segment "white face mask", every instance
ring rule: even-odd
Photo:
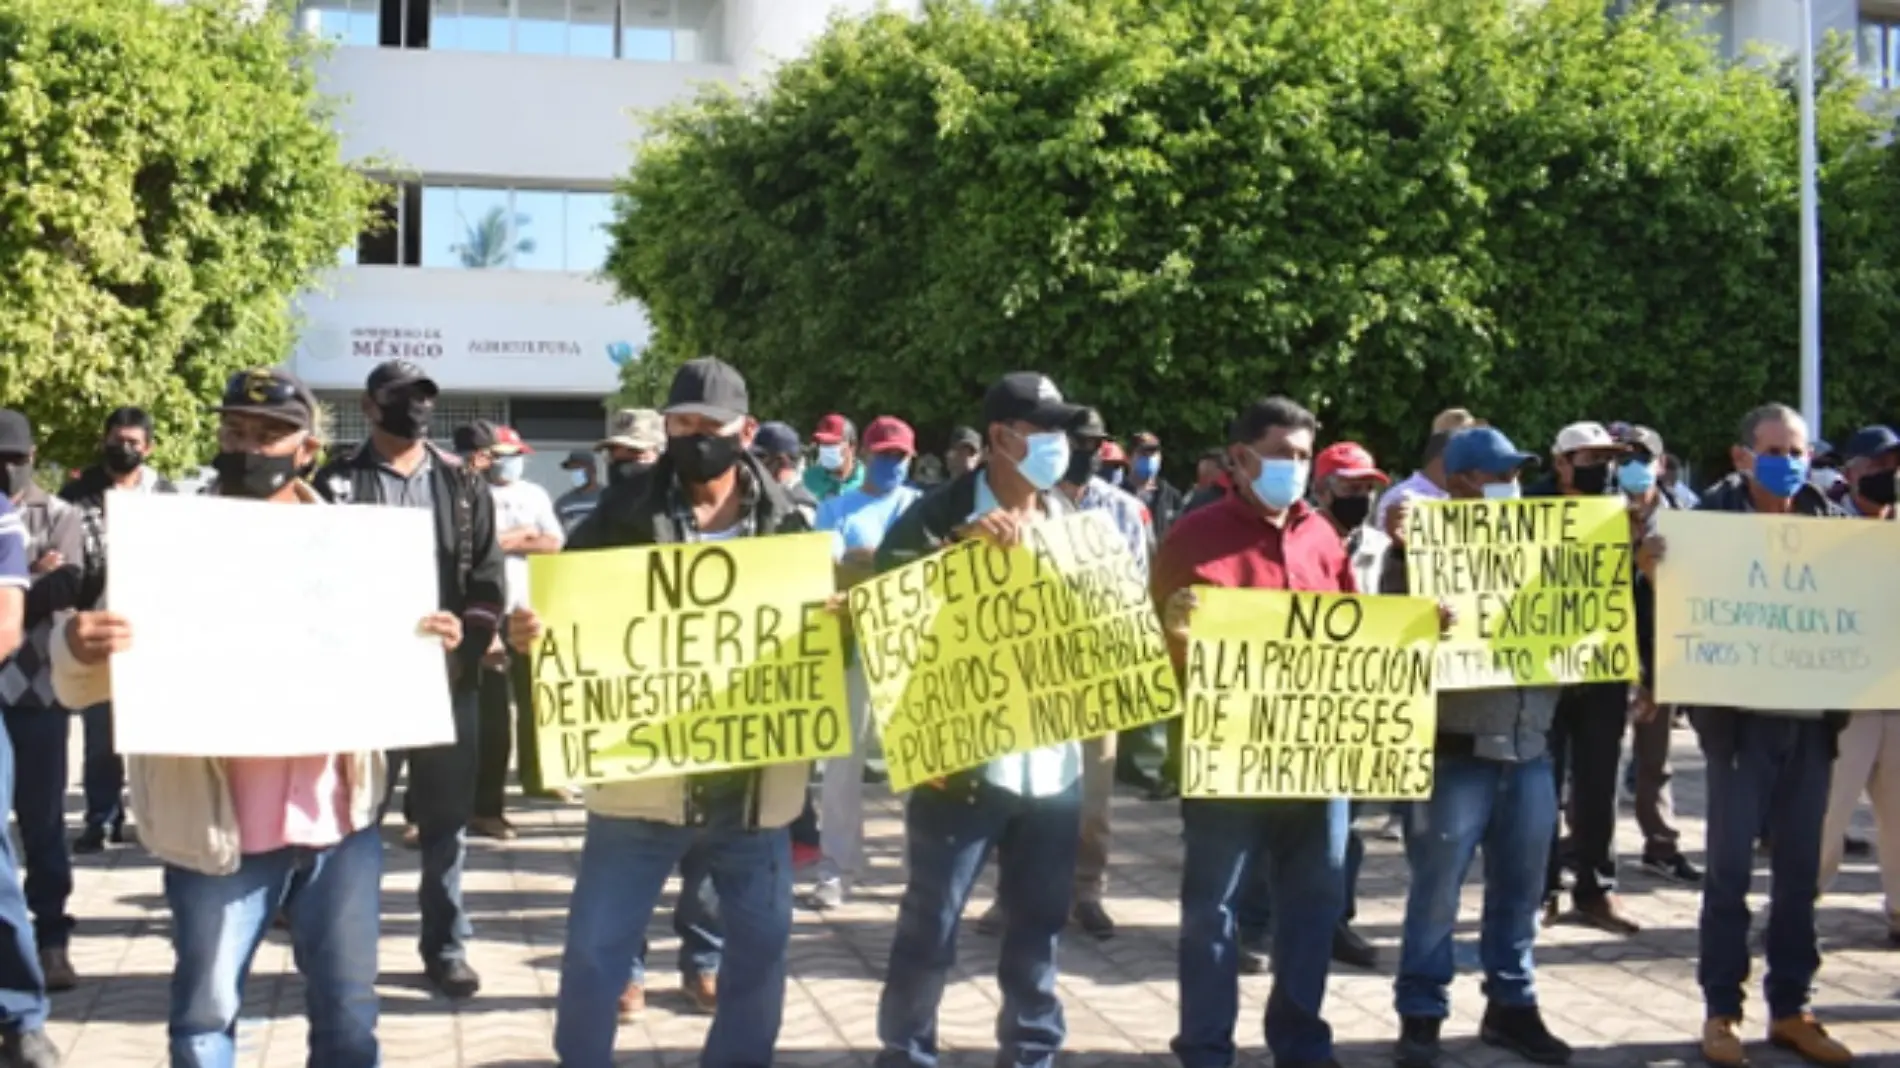
[[[494,466],[499,480],[505,483],[518,482],[522,476],[525,466],[525,458],[521,456],[510,456],[496,459]]]
[[[817,454],[819,466],[825,470],[835,472],[844,466],[843,446],[839,444],[820,445]]]
[[[570,478],[572,485],[576,488],[583,488],[588,484],[591,472],[583,469],[579,469],[570,471]]]
[[[1520,498],[1520,487],[1516,481],[1505,483],[1485,483],[1482,488],[1483,498],[1493,500],[1514,500]]]

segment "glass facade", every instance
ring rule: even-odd
[[[609,244],[607,229],[612,220],[612,196],[610,192],[461,185],[404,184],[387,201],[379,224],[363,236],[345,263],[478,270],[520,270],[595,273],[603,267]]]
[[[347,46],[572,56],[652,62],[702,63],[721,62],[725,13],[721,0],[303,0],[299,9],[301,26],[307,31]]]
[[[1900,89],[1900,19],[1879,19],[1862,15],[1857,38],[1857,58],[1862,72],[1878,87],[1884,89]]]

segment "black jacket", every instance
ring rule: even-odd
[[[1732,758],[1753,721],[1763,718],[1767,714],[1723,707],[1696,707],[1688,711],[1704,754],[1710,758],[1727,760]],[[1703,492],[1696,510],[1722,512],[1747,512],[1752,510],[1746,477],[1732,473]],[[1793,502],[1793,514],[1814,517],[1840,517],[1844,514],[1813,483],[1805,483],[1797,492]],[[1846,724],[1846,713],[1830,712],[1822,717],[1837,741],[1839,732]],[[1684,551],[1684,547],[1670,546],[1670,553]]]
[[[105,590],[106,533],[104,510],[106,493],[112,488],[113,478],[101,465],[95,464],[67,483],[58,493],[59,498],[80,508],[84,525],[85,552],[82,568],[82,587],[77,607],[84,609],[96,608]],[[177,492],[174,483],[158,475],[151,492],[173,494]]]
[[[676,481],[672,463],[664,456],[642,475],[606,487],[593,513],[578,525],[565,543],[565,551],[681,543],[687,540],[674,519],[667,499]],[[758,494],[753,518],[759,535],[805,532],[811,527],[788,492],[748,453],[740,457],[741,478],[751,478]]]
[[[428,444],[431,457],[431,489],[433,498],[441,610],[460,616],[465,634],[455,654],[454,684],[469,687],[477,685],[480,664],[498,630],[505,591],[504,556],[498,545],[493,500],[486,485],[457,459]],[[377,457],[367,442],[348,455],[334,459],[318,471],[312,486],[328,501],[347,504],[383,504]]]
[[[907,509],[885,535],[876,553],[876,569],[880,572],[892,570],[934,553],[956,540],[954,531],[967,524],[976,508],[977,480],[985,470],[980,467],[930,491]],[[1053,517],[1065,516],[1076,511],[1075,506],[1063,495],[1052,490],[1040,494],[1045,513]]]
[[[1162,540],[1173,523],[1185,510],[1187,499],[1181,491],[1165,480],[1156,479],[1152,500],[1143,498],[1143,504],[1148,507],[1157,544]]]

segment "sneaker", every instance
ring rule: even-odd
[[[1104,941],[1113,938],[1116,932],[1116,925],[1099,901],[1077,901],[1072,912],[1073,920],[1083,931],[1100,941]]]
[[[38,955],[46,987],[49,992],[61,992],[73,990],[79,984],[76,972],[70,961],[67,949],[63,946],[41,948]]]
[[[1442,1023],[1440,1018],[1418,1017],[1401,1017],[1401,1035],[1394,1047],[1394,1058],[1398,1068],[1435,1068],[1441,1055],[1440,1035]]]
[[[717,1007],[717,991],[716,974],[710,972],[683,978],[683,989],[694,1011],[703,1014],[713,1014]]]
[[[514,840],[518,835],[516,828],[505,817],[495,816],[479,816],[469,819],[468,828],[470,834],[502,841]]]
[[[1863,837],[1851,833],[1844,835],[1843,850],[1843,855],[1847,857],[1862,858],[1872,856],[1873,848],[1871,841]]]
[[[1152,787],[1145,795],[1146,800],[1152,802],[1164,802],[1176,800],[1180,797],[1179,787],[1177,783],[1165,779]]]
[[[417,851],[420,847],[420,830],[415,824],[405,823],[401,835],[400,841],[403,848]]]
[[[1385,822],[1375,833],[1376,837],[1382,840],[1393,841],[1401,841],[1404,836],[1404,818],[1400,812],[1395,811],[1390,813]]]
[[[1335,930],[1332,945],[1332,959],[1336,962],[1350,966],[1369,970],[1377,967],[1377,949],[1342,920]]]
[[[1655,877],[1671,882],[1689,886],[1700,886],[1703,880],[1703,872],[1679,852],[1665,859],[1645,855],[1641,862],[1642,869]]]
[[[1705,1062],[1713,1068],[1747,1068],[1749,1062],[1744,1044],[1739,1034],[1740,1017],[1711,1017],[1705,1021],[1701,1042],[1701,1053]]]
[[[1627,914],[1616,894],[1605,894],[1600,897],[1578,902],[1574,914],[1585,924],[1613,934],[1633,935],[1641,931],[1641,925]]]
[[[1844,1068],[1852,1062],[1854,1056],[1844,1045],[1832,1038],[1809,1012],[1775,1019],[1768,1030],[1768,1038],[1772,1045],[1794,1052],[1809,1062],[1827,1068]]]
[[[73,842],[71,849],[73,855],[90,855],[105,852],[107,833],[103,826],[88,825]]]
[[[1553,894],[1545,899],[1542,912],[1542,926],[1547,927],[1553,926],[1558,923],[1562,913],[1559,895]]]
[[[9,1032],[0,1037],[0,1066],[7,1068],[58,1068],[61,1059],[58,1050],[42,1030]]]
[[[1270,941],[1267,935],[1251,937],[1242,936],[1237,941],[1237,962],[1240,973],[1250,975],[1267,974],[1270,966]]]
[[[834,874],[828,874],[818,879],[811,890],[800,897],[800,904],[813,911],[827,911],[842,906],[846,897],[846,891],[842,878]]]
[[[462,1000],[470,998],[479,992],[481,985],[480,977],[464,960],[455,959],[431,963],[426,966],[425,975],[438,991],[451,1000]]]
[[[109,830],[107,839],[108,843],[116,845],[126,843],[127,839],[125,833],[123,820],[114,821]]]
[[[985,936],[997,936],[1001,934],[1006,924],[1006,919],[1000,902],[994,902],[979,916],[975,923],[975,928],[978,933]]]
[[[636,1022],[644,1016],[646,1009],[646,998],[643,986],[637,982],[629,982],[620,995],[618,1001],[618,1020],[623,1023]]]
[[[1484,1043],[1507,1050],[1532,1063],[1555,1066],[1569,1064],[1572,1048],[1549,1032],[1536,1005],[1516,1006],[1503,1006],[1492,1003],[1487,1005],[1480,1029],[1480,1038]]]

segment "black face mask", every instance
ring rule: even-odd
[[[1876,471],[1862,475],[1856,480],[1855,487],[1856,492],[1861,498],[1880,506],[1890,506],[1896,503],[1897,494],[1896,471]]]
[[[1350,530],[1362,525],[1369,514],[1372,500],[1369,495],[1334,497],[1328,510],[1341,527]]]
[[[1088,448],[1072,443],[1069,465],[1061,481],[1071,485],[1085,485],[1101,471],[1101,459],[1098,449]]]
[[[429,421],[434,405],[432,401],[423,398],[407,396],[395,396],[379,405],[378,416],[378,427],[392,436],[406,440],[418,440],[428,436]]]
[[[653,465],[645,462],[632,460],[622,460],[610,464],[607,471],[608,485],[616,485],[637,479],[645,475]]]
[[[739,461],[742,449],[738,438],[704,434],[669,437],[666,454],[681,479],[688,483],[702,484],[719,478],[731,470]]]
[[[15,497],[32,483],[33,465],[29,462],[8,464],[0,464],[0,495],[9,498]]]
[[[138,469],[144,461],[143,455],[130,442],[116,441],[103,446],[102,458],[105,469],[114,475],[126,475]]]
[[[1581,465],[1572,466],[1571,485],[1581,495],[1603,495],[1609,486],[1610,469],[1609,464]]]
[[[297,463],[295,455],[269,456],[245,452],[219,452],[211,464],[217,474],[219,493],[224,496],[257,499],[265,499],[271,497],[297,476]]]

